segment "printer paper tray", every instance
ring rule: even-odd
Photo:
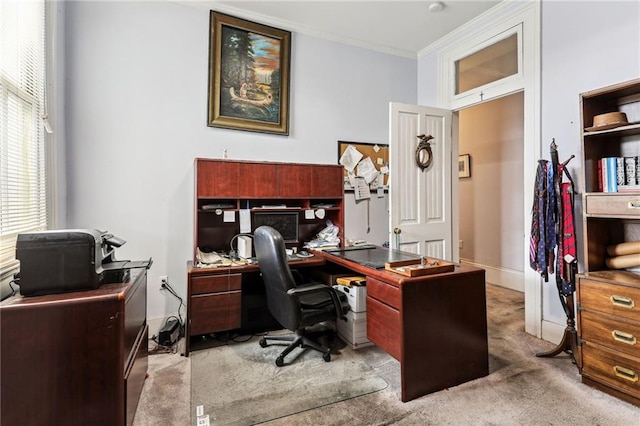
[[[106,271],[122,269],[139,268],[144,268],[149,269],[152,264],[152,259],[148,259],[150,260],[136,261],[123,260],[121,261],[115,261],[108,263],[103,264],[102,268]]]

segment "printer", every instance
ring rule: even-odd
[[[32,296],[95,289],[106,283],[125,282],[129,277],[130,268],[141,267],[150,268],[152,260],[132,262],[128,261],[119,261],[115,259],[115,249],[127,242],[104,231],[88,229],[69,229],[32,232],[19,234],[16,243],[16,259],[20,261],[20,271],[18,275],[21,295]]]

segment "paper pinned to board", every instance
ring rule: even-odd
[[[354,191],[355,199],[356,201],[364,199],[369,199],[371,195],[370,194],[370,190],[369,186],[366,181],[363,177],[356,177],[355,180]]]
[[[371,157],[368,157],[358,163],[357,175],[364,178],[367,184],[369,184],[378,177],[378,171],[373,163]]]
[[[359,151],[352,145],[348,145],[344,152],[339,161],[340,164],[343,165],[348,172],[352,172],[358,164],[360,160],[364,155]]]
[[[306,210],[305,211],[304,213],[306,221],[307,220],[310,220],[315,218],[314,210],[310,209]]]

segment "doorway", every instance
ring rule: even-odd
[[[524,91],[516,93],[459,110],[459,155],[468,168],[461,173],[458,181],[459,195],[459,248],[461,261],[485,268],[487,282],[524,292],[523,278],[525,253],[523,252],[522,237],[526,232],[522,218],[522,207],[526,200],[522,190],[524,183]]]

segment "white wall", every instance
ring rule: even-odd
[[[546,154],[544,158],[549,159],[549,145],[554,137],[558,146],[560,161],[564,161],[572,154],[577,157],[569,163],[569,170],[576,181],[578,192],[583,193],[582,171],[579,159],[581,155],[579,119],[579,93],[640,77],[640,3],[636,1],[597,1],[581,2],[559,1],[544,1],[542,5],[542,91],[541,95],[542,127],[541,136],[542,152]],[[543,285],[543,319],[565,325],[566,321],[559,301],[555,285],[551,281]],[[582,211],[580,202],[576,211],[578,227],[577,235],[581,235],[581,219]],[[582,270],[582,253],[583,241],[578,237],[580,270]]]
[[[231,159],[263,160],[337,164],[337,140],[384,143],[388,142],[388,102],[416,103],[416,61],[357,48],[296,33],[292,35],[290,137],[207,128],[208,31],[209,11],[169,2],[66,2],[66,103],[67,227],[106,229],[129,241],[117,253],[120,259],[154,259],[149,275],[148,314],[151,319],[175,314],[178,304],[171,296],[159,291],[158,275],[168,275],[171,284],[183,298],[186,294],[186,262],[192,252],[193,236],[193,158],[198,157],[221,158],[224,149]],[[346,198],[346,238],[362,238],[363,207]],[[381,243],[380,229],[387,229],[387,198],[372,201],[375,233],[370,240]]]

